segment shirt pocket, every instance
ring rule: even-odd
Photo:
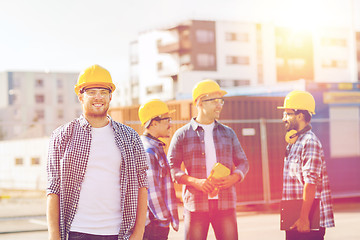
[[[293,158],[289,160],[289,177],[298,179],[299,182],[302,182],[302,173],[301,160],[298,158]]]

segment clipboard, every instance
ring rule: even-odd
[[[297,221],[300,216],[303,201],[304,200],[301,199],[297,200],[282,200],[280,205],[281,209],[281,214],[280,229],[283,230],[290,230],[290,227]],[[313,230],[319,230],[320,228],[320,200],[318,199],[314,199],[309,215],[310,223],[310,229]]]
[[[220,163],[216,163],[213,167],[209,176],[208,178],[211,182],[211,179],[215,178],[215,179],[223,177],[230,175],[230,169],[225,166],[224,165]]]
[[[213,167],[210,174],[208,178],[209,181],[212,181],[212,179],[215,179],[223,177],[230,175],[231,172],[229,168],[220,163],[216,163]],[[216,187],[213,192],[209,193],[209,197],[212,198],[214,198],[217,194],[218,196],[219,189]]]

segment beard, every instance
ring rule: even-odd
[[[109,108],[109,104],[104,103],[104,105],[100,107],[96,107],[91,104],[84,106],[83,111],[84,112],[86,116],[94,118],[102,118],[107,116],[107,113]]]
[[[285,123],[285,127],[286,131],[295,130],[299,129],[298,128],[298,123],[294,121],[286,121]]]

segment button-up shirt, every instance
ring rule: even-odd
[[[48,179],[47,194],[57,194],[60,198],[60,231],[62,240],[66,239],[70,230],[71,224],[77,210],[77,205],[79,200],[81,185],[85,175],[88,160],[91,146],[91,135],[92,127],[83,116],[71,122],[60,127],[54,131],[51,137],[49,146],[47,167]],[[138,199],[138,189],[144,187],[148,187],[146,172],[147,168],[146,155],[140,138],[136,131],[129,127],[114,121],[108,116],[113,130],[116,144],[120,151],[122,157],[120,175],[121,188],[120,191],[120,197],[122,220],[119,227],[119,235],[118,239],[128,239],[130,236],[135,223]]]
[[[170,223],[176,232],[179,228],[179,222],[177,206],[177,201],[173,182],[171,181],[170,168],[164,150],[165,144],[149,134],[141,135],[145,150],[148,155],[148,162],[149,168],[147,172],[149,185],[148,192],[148,221],[155,220],[163,227],[167,227]],[[156,219],[151,219],[153,217]]]
[[[320,199],[320,227],[334,227],[334,219],[331,198],[331,194],[324,156],[322,146],[319,140],[313,132],[310,130],[298,137],[297,141],[293,144],[288,144],[286,154],[284,161],[283,184],[283,193],[282,200],[288,200],[303,199],[303,191],[305,183],[314,184],[316,185],[316,193],[315,198]]]
[[[176,131],[171,141],[168,152],[168,157],[170,164],[173,180],[177,182],[185,174],[196,178],[203,179],[207,178],[206,169],[205,144],[204,139],[204,129],[192,118],[190,122]],[[246,156],[234,131],[229,127],[215,121],[213,132],[213,138],[216,151],[216,160],[229,168],[232,172],[240,175],[243,181],[249,169],[249,165]],[[183,194],[184,207],[190,211],[209,211],[208,194],[198,190],[190,186],[185,186]],[[219,210],[234,209],[236,206],[236,190],[234,185],[229,188],[220,190],[218,196],[218,206]],[[183,162],[186,169],[186,173],[180,168]]]

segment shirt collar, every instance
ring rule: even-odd
[[[86,119],[82,113],[81,116],[79,118],[79,122],[81,127],[85,129],[90,129],[92,128],[90,124]],[[113,121],[111,117],[108,114],[107,117],[109,119],[109,123],[111,127],[115,126],[113,125]]]
[[[144,137],[145,136],[155,141],[162,146],[165,146],[166,144],[157,138],[153,136],[149,133],[144,133]]]
[[[202,128],[199,123],[195,121],[195,118],[192,118],[190,122],[190,124],[194,131],[195,131],[199,128]],[[214,129],[218,127],[219,123],[218,121],[214,120]]]

